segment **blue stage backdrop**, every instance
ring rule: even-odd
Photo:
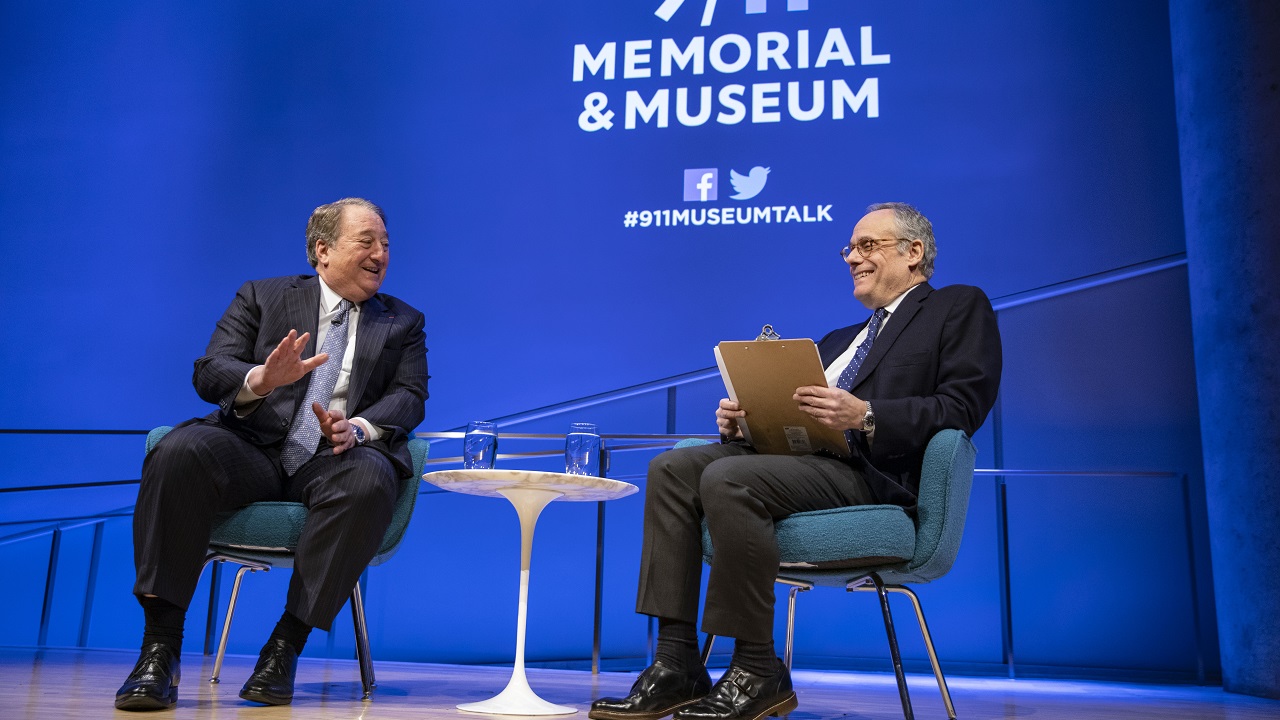
[[[425,429],[438,430],[710,366],[716,341],[753,338],[766,321],[787,337],[812,336],[864,319],[837,251],[869,202],[909,200],[933,220],[940,248],[934,284],[973,283],[999,299],[1184,252],[1167,3],[1162,0],[950,3],[879,0],[471,0],[451,2],[221,2],[6,0],[0,6],[0,241],[9,259],[2,288],[7,328],[0,350],[8,428],[145,429],[209,412],[190,387],[191,366],[241,281],[306,271],[303,229],[312,207],[350,194],[368,197],[387,209],[393,254],[385,289],[426,312],[431,381]],[[1203,505],[1184,271],[1175,264],[1158,277],[1002,313],[1007,343],[1005,457],[994,456],[991,426],[979,434],[980,465],[1169,470],[1189,476],[1192,525],[1202,529]],[[421,504],[402,566],[388,564],[372,625],[393,658],[449,660],[509,658],[509,631],[458,621],[430,630],[378,625],[379,606],[430,617],[504,613],[514,600],[507,569],[492,570],[493,585],[511,593],[460,607],[412,569],[457,558],[471,518],[492,525],[489,502],[433,496]],[[1170,669],[1161,657],[1115,660],[1091,612],[1068,622],[1053,604],[1083,591],[1074,570],[1046,563],[1036,544],[1080,533],[1055,503],[1087,509],[1110,481],[1017,485],[1013,574],[1025,587],[1067,583],[1015,627],[1033,664]],[[6,440],[3,487],[137,478],[142,441],[26,437]],[[1000,632],[991,529],[992,479],[977,484],[966,564],[980,580],[951,590],[953,658],[999,664]],[[90,643],[132,647],[138,616],[129,593],[127,518],[108,531]],[[50,521],[129,506],[134,488],[8,494],[0,511],[0,539]],[[1154,638],[1195,620],[1211,628],[1212,604],[1194,604],[1195,587],[1164,615],[1149,606]],[[1185,579],[1184,519],[1153,512],[1150,520],[1175,538],[1167,554],[1125,566],[1174,567],[1166,576]],[[632,565],[611,566],[608,628],[631,622]],[[1121,506],[1089,539],[1096,572],[1128,533]],[[697,389],[703,407],[680,406],[681,432],[708,432],[715,383]],[[18,543],[0,547],[37,589],[48,557]],[[609,536],[634,563],[639,501]],[[637,426],[622,418],[607,431],[662,431],[658,405]],[[13,599],[9,616],[40,617],[40,594]],[[617,648],[638,655],[644,629],[629,624]],[[1092,643],[1074,655],[1053,650],[1066,634]],[[1166,486],[1159,506],[1181,507],[1178,485]],[[478,551],[505,554],[515,529]],[[1197,633],[1212,669],[1214,638],[1208,628]],[[563,571],[589,585],[590,560]],[[1195,666],[1178,634],[1178,672]],[[1089,598],[1110,613],[1105,580]],[[247,631],[240,651],[252,652],[261,636]],[[589,527],[586,511],[558,512]],[[31,642],[16,629],[0,642]]]
[[[813,336],[864,317],[836,251],[868,202],[910,200],[933,219],[940,242],[937,283],[976,283],[995,297],[1183,250],[1165,3],[979,4],[757,0],[661,2],[131,3],[86,6],[13,0],[3,6],[0,201],[12,255],[38,248],[36,263],[15,262],[4,288],[18,341],[3,344],[3,367],[29,380],[8,388],[18,424],[29,427],[145,427],[205,411],[188,386],[190,363],[243,278],[306,271],[302,230],[311,207],[347,194],[368,196],[387,208],[394,252],[386,289],[427,311],[432,376],[428,425],[440,428],[711,365],[715,341],[751,337],[768,321],[786,336]]]

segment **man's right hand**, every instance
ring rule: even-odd
[[[325,363],[329,357],[327,353],[320,353],[306,360],[301,360],[301,354],[310,339],[310,333],[297,334],[296,330],[290,330],[289,334],[274,349],[263,364],[252,369],[247,378],[248,388],[261,397],[267,395],[276,388],[296,382],[317,367]]]
[[[745,417],[746,412],[741,410],[738,403],[725,398],[720,400],[716,415],[717,426],[721,435],[730,439],[739,439],[743,437],[741,428],[737,419]]]

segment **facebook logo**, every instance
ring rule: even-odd
[[[685,169],[684,174],[684,200],[701,202],[714,201],[718,199],[718,170],[714,168],[702,168],[700,169]]]

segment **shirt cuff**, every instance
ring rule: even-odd
[[[252,371],[252,367],[246,375],[241,387],[234,400],[233,405],[233,409],[237,417],[244,417],[256,409],[258,403],[266,397],[265,395],[259,395],[252,390],[249,385],[249,375]]]

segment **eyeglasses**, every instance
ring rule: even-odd
[[[840,255],[847,260],[852,253],[856,251],[862,258],[867,258],[882,244],[903,242],[905,240],[895,238],[883,239],[864,238],[856,242],[853,242],[840,248]]]

